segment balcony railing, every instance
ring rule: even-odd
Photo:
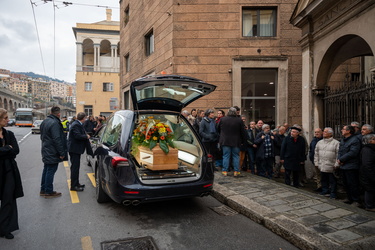
[[[86,66],[81,66],[83,67],[77,66],[76,71],[89,72],[113,72],[117,73],[119,72],[119,68],[106,67],[102,67]]]

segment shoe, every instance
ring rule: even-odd
[[[313,191],[315,192],[322,192],[322,188],[318,188]]]
[[[239,177],[240,176],[240,172],[235,171],[234,173],[234,177]]]
[[[14,237],[14,235],[10,233],[6,233],[7,234],[2,235],[4,234],[1,234],[0,237],[5,237],[7,239],[13,239]]]
[[[85,188],[85,184],[78,184],[78,187]]]
[[[351,206],[359,207],[363,206],[361,204],[357,202],[353,202],[352,204],[351,202]]]
[[[41,191],[40,194],[40,196],[46,196],[46,193],[43,191]],[[54,191],[53,190],[52,194],[56,194],[58,192]],[[61,193],[60,192],[60,194],[61,194]]]
[[[44,197],[47,198],[52,198],[59,197],[63,194],[62,193],[54,191],[53,192],[48,194],[44,194]]]
[[[375,212],[375,208],[366,208],[365,210],[367,211],[374,212]]]
[[[321,195],[322,195],[326,197],[330,197],[330,194],[328,193],[322,192],[318,194]]]
[[[222,171],[222,175],[224,176],[227,176],[227,171]]]
[[[84,188],[82,187],[77,186],[72,188],[71,187],[70,191],[75,191],[80,192],[84,191]]]
[[[348,204],[352,204],[354,202],[352,201],[347,199],[343,201],[344,203]]]

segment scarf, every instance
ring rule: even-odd
[[[265,158],[267,158],[271,157],[272,152],[272,148],[270,134],[265,134],[264,143],[264,148]]]
[[[210,133],[216,133],[216,126],[214,125],[216,125],[214,121],[214,119],[207,119],[211,122],[209,122],[209,126],[210,130],[209,128]]]

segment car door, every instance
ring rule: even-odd
[[[103,184],[103,188],[107,187],[107,188],[117,183],[117,178],[115,173],[115,169],[112,165],[112,159],[115,157],[121,157],[120,154],[121,146],[119,141],[120,141],[124,119],[121,115],[114,114],[108,121],[100,140],[100,146],[95,151],[98,156],[98,164],[100,173],[98,173]],[[110,193],[107,189],[107,193]]]

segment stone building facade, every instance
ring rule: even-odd
[[[107,16],[106,20],[91,24],[79,23],[73,29],[76,39],[77,50],[76,51],[77,60],[76,65],[76,112],[84,112],[89,115],[97,116],[101,114],[107,116],[119,108],[119,66],[119,54],[118,45],[120,37],[119,34],[119,21],[112,21],[111,18],[112,9],[106,9]]]
[[[129,85],[134,79],[150,74],[164,73],[192,76],[218,86],[215,92],[191,104],[188,108],[208,109],[206,108],[225,109],[235,105],[240,106],[242,114],[246,115],[248,121],[261,119],[272,125],[301,122],[301,75],[302,65],[301,49],[299,43],[301,31],[290,24],[289,20],[298,0],[277,0],[273,1],[247,0],[121,0],[120,5],[120,36],[121,82],[122,108],[130,108]]]
[[[355,120],[361,124],[375,124],[375,103],[374,99],[375,93],[375,32],[373,32],[375,25],[375,0],[328,0],[322,1],[300,0],[296,6],[291,17],[290,22],[302,31],[300,42],[302,53],[302,123],[306,131],[311,131],[315,128],[328,126],[333,128],[337,137],[341,135],[340,129]],[[310,133],[309,137],[314,136]]]

